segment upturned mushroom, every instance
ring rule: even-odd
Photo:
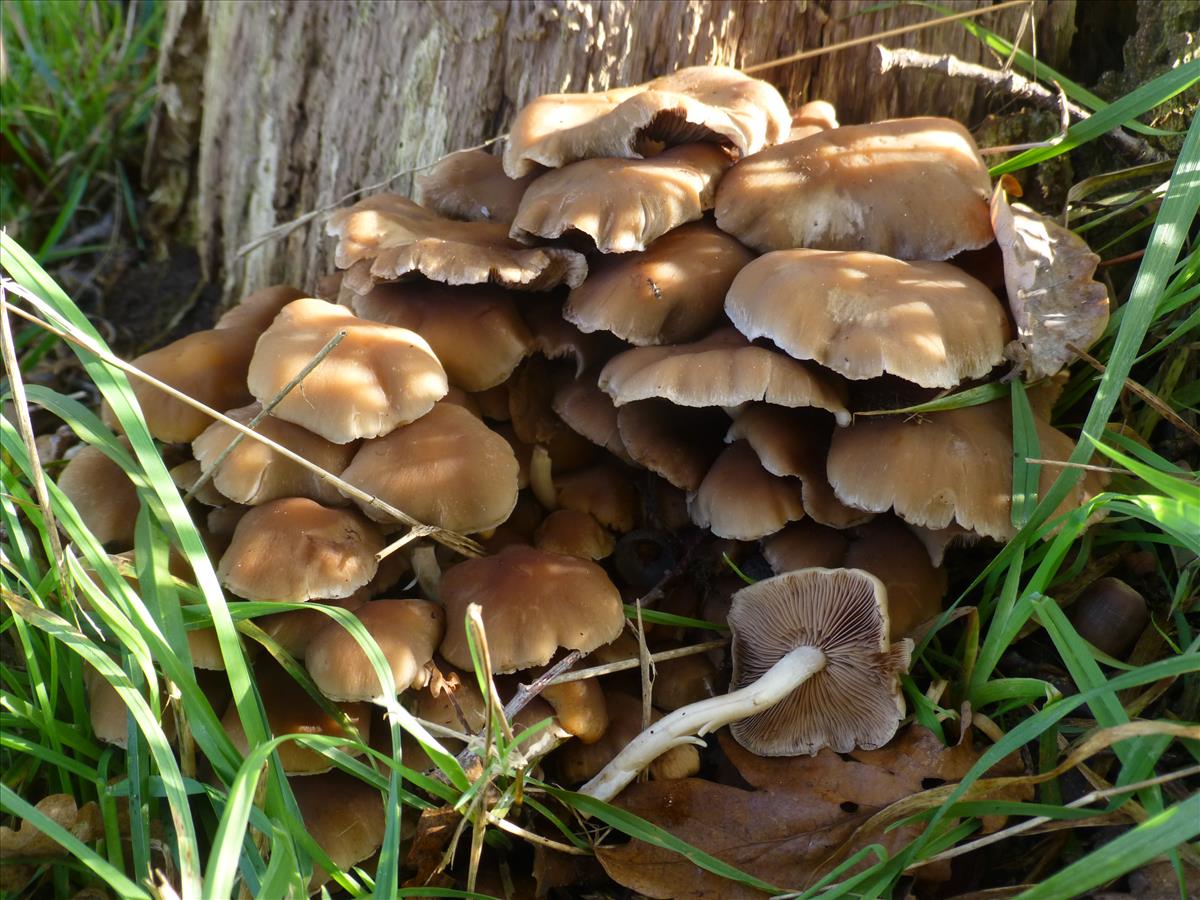
[[[728,619],[733,636],[733,691],[675,710],[637,736],[606,767],[580,789],[583,794],[609,801],[636,777],[647,764],[673,746],[696,742],[698,737],[729,723],[736,740],[755,754],[771,756],[813,754],[824,747],[845,753],[857,746],[869,750],[883,745],[894,735],[904,711],[898,676],[907,669],[912,642],[889,643],[885,586],[872,575],[855,569],[809,569],[765,579],[737,592]]]

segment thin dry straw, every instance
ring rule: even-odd
[[[1032,7],[1032,0],[1006,0],[1004,2],[889,30],[884,32],[844,41],[825,47],[816,48],[742,68],[746,74],[802,60],[839,51],[843,49],[964,19],[975,17],[1021,5]],[[365,193],[386,187],[398,178],[430,168],[439,163],[440,159],[400,170],[377,182],[347,193],[334,202],[315,209],[274,227],[244,244],[237,250],[235,255],[238,259],[272,240],[284,237],[322,214],[335,210],[347,202]],[[507,138],[509,134],[504,132],[473,146],[450,152],[463,152],[482,149]]]
[[[254,430],[291,391],[346,337],[347,332],[343,330],[336,333],[312,359],[246,424],[247,429]],[[224,463],[246,436],[246,432],[239,432],[221,452],[213,463],[196,481],[182,499],[186,502],[191,501],[199,490],[215,475],[220,466]]]
[[[87,339],[71,334],[48,323],[31,313],[10,305],[12,312],[71,344],[81,347],[106,362],[261,443],[307,469],[335,486],[346,495],[369,505],[407,525],[419,536],[428,536],[464,555],[472,556],[481,554],[481,548],[471,539],[448,530],[423,524],[391,505],[332,474],[298,454],[135,367]],[[9,289],[40,307],[39,299],[10,282],[4,282]]]

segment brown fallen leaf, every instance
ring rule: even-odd
[[[922,830],[920,825],[855,833],[876,813],[893,802],[960,779],[980,757],[968,742],[946,748],[930,731],[911,725],[884,749],[837,754],[825,749],[813,757],[758,757],[742,748],[722,731],[719,741],[729,760],[754,791],[696,779],[638,784],[626,790],[616,801],[619,806],[672,832],[677,837],[779,888],[801,889],[815,881],[848,855],[868,844],[881,843],[890,853],[910,842]],[[655,898],[758,898],[762,893],[705,871],[672,852],[635,840],[620,846],[598,848],[597,856],[610,877],[629,888]],[[921,878],[941,881],[949,877],[948,862],[922,868]]]
[[[992,223],[1004,260],[1005,283],[1008,300],[1018,331],[1018,338],[1005,351],[1031,381],[1055,374],[1074,357],[1067,345],[1087,349],[1102,335],[1108,322],[1109,304],[1106,287],[1093,279],[1099,260],[1083,240],[1068,229],[1020,204],[1009,205],[1006,192],[1021,196],[1014,180],[1006,176],[997,183],[991,202]]]
[[[89,802],[79,807],[74,798],[66,794],[53,794],[44,798],[35,805],[38,810],[84,843],[90,843],[99,837],[103,829],[101,814],[96,802]],[[17,831],[0,826],[0,860],[16,856],[51,856],[56,857],[68,855],[68,851],[27,820],[22,820]]]
[[[441,871],[446,850],[454,836],[462,818],[460,814],[450,806],[422,810],[405,865],[417,872],[404,886],[415,887],[440,884],[435,879]]]

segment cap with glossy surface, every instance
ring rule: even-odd
[[[274,285],[251,293],[221,315],[214,326],[216,330],[235,328],[247,328],[260,333],[268,328],[275,317],[285,306],[293,301],[307,296],[303,291],[287,285]]]
[[[359,319],[343,307],[308,297],[287,305],[259,340],[247,374],[250,390],[262,404],[271,400],[306,366],[339,331],[347,336],[289,393],[272,409],[273,416],[303,427],[337,444],[384,434],[425,414],[448,391],[447,375],[426,341],[413,331]]]
[[[725,296],[738,271],[753,259],[753,254],[737,241],[705,221],[676,228],[655,241],[644,252],[595,259],[585,283],[571,291],[562,316],[586,332],[607,331],[637,346],[677,343],[700,338],[720,320]]]
[[[439,402],[425,416],[382,437],[364,443],[342,475],[344,480],[426,524],[465,534],[494,528],[506,519],[516,504],[519,468],[510,443],[460,406]],[[368,504],[358,504],[369,517],[388,522],[388,517]]]
[[[735,326],[751,340],[765,336],[795,359],[816,361],[850,379],[861,380],[891,374],[926,387],[952,387],[965,380],[982,377],[1004,360],[1004,350],[1012,332],[1003,305],[985,286],[946,262],[907,262],[874,253],[796,249],[768,253],[744,267],[733,281],[724,308]]]
[[[462,562],[445,572],[440,587],[446,609],[447,631],[440,652],[450,663],[465,669],[471,667],[464,622],[468,604],[479,603],[495,673],[505,673],[548,663],[560,647],[588,652],[615,639],[625,624],[620,594],[602,569],[596,563],[515,544],[494,555]]]
[[[982,247],[993,239],[987,206],[991,182],[972,136],[961,124],[948,119],[927,117],[893,120],[821,131],[802,140],[782,144],[742,161],[727,173],[718,189],[716,212],[718,226],[761,252],[802,247],[830,250],[865,250],[902,259],[943,260],[962,250]]]
[[[217,572],[223,585],[245,599],[301,602],[313,598],[344,598],[369,582],[379,566],[374,555],[383,547],[383,539],[376,527],[358,513],[342,509],[329,509],[303,497],[278,500],[253,508],[238,521],[229,547],[219,561]]]
[[[611,395],[618,406],[633,401],[660,397],[682,406],[736,406],[745,402],[762,401],[783,406],[813,406],[832,412],[840,424],[848,424],[851,416],[845,407],[845,389],[834,377],[805,366],[787,356],[751,344],[733,328],[724,328],[694,343],[657,347],[640,347],[615,356],[601,371],[598,384]]]
[[[556,169],[576,160],[603,157],[637,157],[648,151],[653,143],[673,145],[704,141],[725,143],[744,156],[786,137],[791,119],[786,105],[774,86],[724,66],[695,66],[641,84],[600,93],[543,95],[521,109],[513,123],[503,159],[505,171],[514,178],[535,170],[538,164]]]
[[[520,240],[540,238],[555,239],[571,231],[588,235],[601,253],[627,253],[646,249],[646,245],[675,228],[700,218],[713,204],[717,182],[732,161],[726,151],[712,144],[689,144],[670,149],[648,159],[597,158],[579,161],[539,176],[526,191],[509,235]]]

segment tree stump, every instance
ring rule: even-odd
[[[766,2],[671,0],[626,3],[619,0],[487,0],[453,3],[389,3],[382,0],[230,3],[219,0],[180,0],[170,5],[160,58],[160,93],[144,175],[152,199],[151,220],[161,238],[195,243],[209,278],[219,279],[227,303],[269,283],[288,282],[308,289],[332,267],[323,214],[247,253],[238,251],[282,222],[337,202],[350,191],[385,181],[391,190],[409,191],[412,169],[504,133],[517,108],[541,93],[598,90],[643,81],[691,64],[718,64],[744,67],[936,17],[936,11],[913,5],[865,13],[874,0],[773,0]],[[792,105],[814,98],[831,100],[845,124],[913,114],[942,114],[976,125],[987,102],[982,87],[921,72],[875,74],[870,43],[761,71]],[[1038,0],[1029,7],[1010,7],[974,20],[1014,40],[1029,9],[1033,12],[1021,44],[1027,48],[1035,31],[1038,58],[1058,66],[1071,45],[1076,0]],[[987,63],[987,50],[957,22],[883,40],[889,46],[906,46]],[[957,11],[982,5],[976,0],[942,0]]]

